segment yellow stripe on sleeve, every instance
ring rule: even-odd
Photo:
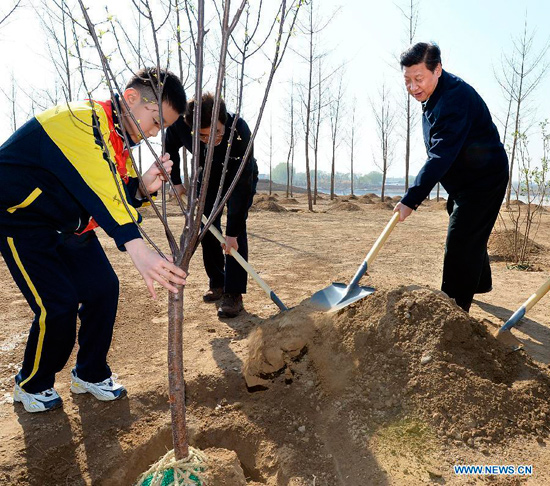
[[[33,369],[30,375],[24,380],[20,384],[21,387],[31,379],[35,375],[38,370],[42,351],[44,338],[46,330],[46,326],[45,322],[46,318],[46,310],[40,296],[31,280],[22,263],[14,244],[13,238],[9,237],[8,236],[7,241],[12,253],[14,259],[34,297],[36,302],[40,309],[39,324],[39,335],[35,355]]]
[[[33,203],[42,192],[41,188],[37,188],[32,191],[32,192],[24,201],[17,205],[11,207],[6,210],[10,213],[13,213],[18,209],[24,208]]]

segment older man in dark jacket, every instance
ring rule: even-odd
[[[474,294],[487,292],[492,289],[491,271],[487,251],[487,243],[501,206],[508,180],[508,159],[486,104],[476,91],[461,79],[443,70],[440,49],[436,44],[417,43],[401,55],[401,64],[408,92],[422,104],[423,114],[422,118],[423,132],[428,158],[412,185],[395,209],[400,215],[400,221],[404,221],[422,202],[439,181],[449,194],[447,209],[450,216],[444,259],[442,290],[467,312],[470,308]]]

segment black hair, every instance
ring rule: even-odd
[[[434,72],[438,64],[441,64],[441,52],[439,47],[434,43],[419,42],[413,45],[401,54],[400,59],[400,64],[401,68],[416,65],[424,62],[427,68],[432,72]]]
[[[133,88],[139,91],[143,101],[158,102],[158,93],[159,85],[158,78],[162,87],[162,101],[168,103],[177,113],[181,115],[185,113],[187,103],[185,91],[179,78],[173,73],[167,70],[161,69],[159,74],[156,67],[150,67],[141,69],[137,72],[133,76],[126,85],[126,89]]]
[[[201,114],[201,129],[207,128],[211,126],[212,114],[214,107],[214,103],[215,99],[212,93],[207,92],[202,95]],[[184,116],[186,124],[192,127],[193,125],[193,118],[194,114],[195,100],[193,99],[189,101],[186,112]],[[218,119],[224,126],[227,120],[227,112],[225,103],[223,99],[220,99],[220,106]]]

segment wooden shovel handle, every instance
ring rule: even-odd
[[[382,247],[386,241],[399,220],[400,214],[397,212],[395,212],[391,219],[372,247],[365,259],[368,267],[373,262],[377,255],[379,251]]]
[[[523,304],[526,311],[527,311],[533,307],[550,289],[550,277],[535,293],[531,295],[527,301]]]
[[[230,249],[230,254],[242,267],[258,284],[278,307],[281,310],[287,310],[287,308],[264,280],[258,275],[250,264],[233,248]],[[210,225],[209,230],[221,244],[225,244],[225,239],[218,229],[214,225]],[[203,223],[207,223],[207,218],[203,214],[202,219]]]

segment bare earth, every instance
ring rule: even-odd
[[[536,271],[509,270],[494,242],[493,292],[477,296],[469,317],[439,292],[447,217],[443,203],[427,203],[404,223],[398,225],[362,283],[376,287],[376,293],[333,315],[315,313],[304,300],[334,282],[348,281],[392,215],[390,202],[341,198],[333,204],[325,195],[310,214],[303,194],[287,200],[281,192],[277,197],[258,196],[249,218],[250,262],[291,310],[282,314],[252,280],[245,298],[246,313],[236,319],[218,320],[214,306],[201,302],[207,283],[199,250],[193,261],[185,292],[185,364],[189,426],[192,446],[205,450],[212,459],[213,485],[360,486],[442,484],[550,485],[550,455],[547,450],[550,421],[550,297],[546,295],[514,332],[525,348],[515,353],[492,338],[492,334],[550,275],[550,213],[543,214],[541,226],[534,239],[541,246],[533,257]],[[162,291],[157,302],[151,300],[130,259],[102,234],[101,239],[121,281],[121,300],[109,362],[129,391],[129,398],[113,403],[101,403],[89,396],[71,396],[68,377],[75,356],[57,378],[56,388],[64,400],[64,409],[32,416],[11,400],[13,377],[21,362],[31,315],[3,262],[0,266],[1,289],[0,308],[0,485],[129,485],[171,447],[166,365],[167,295]],[[457,464],[533,465],[533,476],[456,476],[452,468]],[[165,240],[161,226],[147,209],[144,227],[157,243]],[[170,219],[173,229],[182,223],[175,215]]]

